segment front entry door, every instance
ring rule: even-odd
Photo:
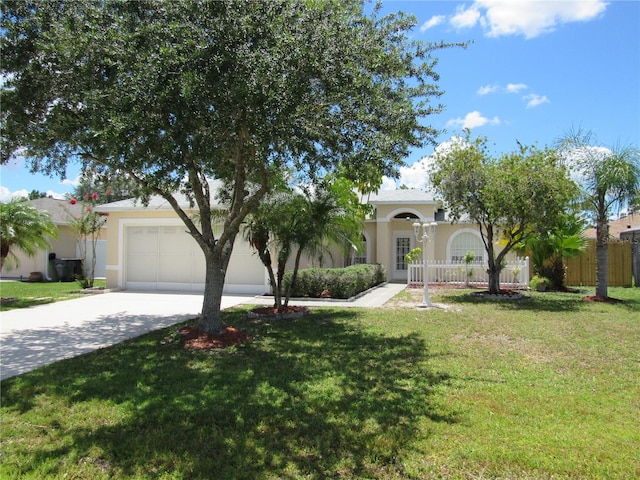
[[[393,268],[393,280],[407,280],[407,264],[404,257],[413,247],[414,243],[413,235],[406,232],[397,232],[394,236]]]

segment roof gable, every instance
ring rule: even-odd
[[[376,194],[372,194],[368,202],[373,205],[386,204],[409,204],[424,203],[439,204],[438,200],[435,200],[432,194],[422,190],[414,189],[398,189],[394,190],[385,190],[381,191]]]

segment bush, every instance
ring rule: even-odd
[[[314,268],[299,271],[295,284],[291,293],[291,297],[308,297],[319,298],[323,297],[345,299],[356,295],[386,281],[386,273],[383,266],[378,264],[360,264],[342,268]],[[288,289],[293,272],[288,270],[283,278],[284,290]]]
[[[529,285],[532,290],[540,291],[544,291],[548,288],[551,283],[549,279],[541,276],[536,275],[531,278]]]

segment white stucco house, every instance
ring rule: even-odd
[[[204,257],[199,247],[187,232],[186,228],[167,202],[160,197],[152,197],[146,206],[131,200],[120,201],[100,206],[97,210],[108,213],[106,276],[108,287],[141,290],[160,290],[203,291],[205,278]],[[405,190],[382,191],[368,199],[375,212],[366,220],[363,233],[366,249],[349,260],[337,255],[324,267],[341,267],[348,263],[380,263],[385,267],[389,281],[407,282],[407,267],[404,256],[408,251],[421,244],[414,235],[413,222],[437,222],[437,228],[434,241],[430,243],[427,251],[429,258],[443,261],[460,260],[468,250],[475,252],[477,261],[484,260],[486,255],[477,226],[468,223],[450,224],[439,204],[427,191]],[[237,237],[225,282],[225,293],[263,294],[270,291],[266,271],[254,251],[244,240],[241,232]],[[314,259],[303,259],[301,268],[311,267]],[[184,198],[179,201],[184,208],[188,208],[188,201]]]

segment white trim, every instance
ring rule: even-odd
[[[447,241],[446,250],[446,260],[448,263],[451,259],[451,246],[454,239],[461,234],[466,233],[470,233],[477,237],[480,241],[483,248],[482,251],[483,263],[486,261],[487,253],[482,240],[482,237],[478,229],[470,228],[463,228],[453,232],[449,237]]]
[[[365,246],[365,260],[367,264],[371,263],[371,246],[372,248],[371,235],[365,230],[364,229],[363,234],[366,243]]]
[[[391,248],[392,252],[391,258],[392,266],[391,264],[392,279],[397,280],[401,279],[404,280],[407,276],[407,270],[396,270],[397,241],[397,239],[402,238],[409,238],[409,250],[415,248],[416,243],[416,239],[413,230],[397,230],[393,231]]]
[[[435,213],[431,216],[424,217],[422,212],[415,208],[409,208],[401,207],[391,211],[385,218],[384,216],[384,221],[389,221],[394,220],[399,221],[403,221],[403,219],[399,219],[393,218],[397,215],[401,213],[410,213],[415,215],[419,218],[415,219],[410,219],[412,220],[411,224],[416,221],[425,222],[429,222],[434,221],[435,217]]]

